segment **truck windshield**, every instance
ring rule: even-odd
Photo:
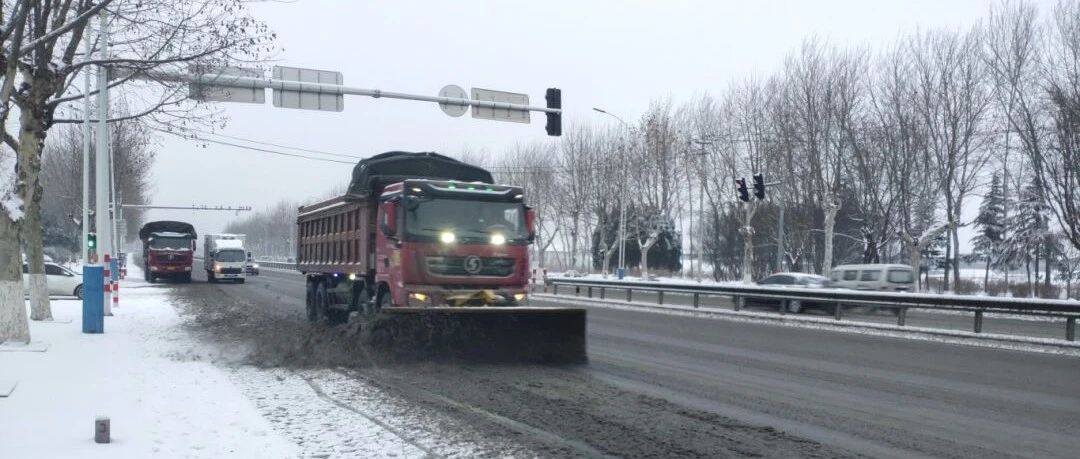
[[[217,253],[215,260],[222,262],[241,262],[246,260],[246,256],[244,251],[240,250],[222,250]]]
[[[406,216],[406,229],[409,236],[421,238],[438,238],[443,232],[451,232],[459,242],[474,239],[487,240],[492,234],[500,234],[509,242],[525,238],[524,206],[520,203],[508,202],[484,202],[450,199],[433,199],[411,203]]]
[[[151,240],[149,246],[151,249],[166,250],[190,250],[191,246],[191,239],[183,237],[176,237],[162,236],[160,237],[156,237]]]

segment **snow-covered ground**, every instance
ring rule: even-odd
[[[31,322],[32,341],[49,345],[45,352],[0,352],[0,380],[16,381],[15,390],[0,402],[0,456],[14,458],[71,457],[296,457],[301,450],[280,435],[231,381],[229,375],[211,363],[189,358],[177,358],[178,352],[188,356],[185,333],[178,328],[179,319],[161,287],[145,284],[135,275],[122,282],[120,308],[105,320],[105,334],[81,334],[81,302],[76,300],[52,300],[55,322]],[[94,420],[98,415],[111,418],[112,444],[94,443]]]
[[[482,432],[465,427],[442,413],[408,403],[368,384],[364,375],[343,369],[308,369],[262,368],[237,363],[240,350],[220,347],[199,340],[183,325],[192,318],[179,315],[168,290],[177,286],[145,283],[139,268],[129,263],[129,276],[122,282],[120,307],[105,322],[105,334],[81,334],[81,301],[52,299],[54,322],[30,322],[34,347],[0,346],[0,396],[6,383],[16,383],[13,393],[0,399],[0,458],[99,457],[103,458],[182,457],[263,457],[461,457],[530,454],[517,445],[488,441]],[[95,417],[106,416],[111,420],[112,444],[96,444],[93,440]]]

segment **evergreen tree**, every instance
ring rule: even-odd
[[[1041,189],[1033,182],[1019,191],[1017,202],[1011,207],[1015,210],[1009,220],[1008,228],[1010,235],[1007,241],[1006,253],[1009,259],[1023,264],[1026,270],[1029,287],[1033,287],[1031,280],[1031,259],[1040,255],[1039,247],[1045,242],[1047,235],[1043,201]]]
[[[979,209],[979,213],[974,222],[978,231],[977,236],[972,240],[974,251],[983,254],[986,261],[986,269],[984,277],[984,291],[986,290],[991,266],[997,263],[1005,237],[1006,218],[1005,213],[1005,200],[1000,176],[996,172],[992,177],[990,188],[984,197]]]

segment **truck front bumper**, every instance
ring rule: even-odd
[[[417,307],[449,306],[453,307],[476,306],[518,306],[527,303],[527,295],[524,289],[519,287],[508,288],[504,287],[465,289],[450,289],[428,286],[406,286],[406,306]]]

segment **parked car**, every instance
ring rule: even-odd
[[[823,276],[812,274],[793,272],[784,272],[771,275],[758,281],[758,285],[770,287],[801,288],[825,288],[829,286],[829,279]],[[802,300],[785,300],[785,307],[788,312],[795,313],[800,313],[807,309],[818,308],[832,308],[833,303],[814,302]],[[748,305],[753,306],[780,308],[780,300],[757,298],[748,298]]]
[[[830,286],[840,288],[859,290],[892,291],[903,292],[913,290],[914,281],[915,279],[913,270],[910,266],[897,264],[863,264],[859,265],[843,265],[835,267],[832,271],[830,277]]]
[[[83,293],[82,276],[58,264],[50,262],[46,262],[44,266],[46,275],[46,282],[50,296],[74,296],[82,300]],[[23,264],[23,282],[24,286],[29,286],[28,264]]]

